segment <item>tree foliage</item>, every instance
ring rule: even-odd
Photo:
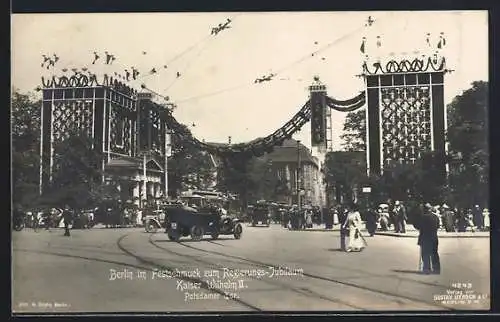
[[[28,206],[34,203],[39,193],[39,171],[40,165],[39,161],[40,139],[40,119],[41,101],[37,99],[31,94],[22,94],[17,90],[13,90],[11,101],[11,112],[12,162],[11,166],[13,191],[13,202],[15,206],[19,206],[23,205]]]
[[[275,168],[271,159],[266,156],[259,158],[255,158],[250,162],[249,175],[251,200],[254,202],[262,199],[275,201],[287,196],[290,194],[286,178],[279,178]]]
[[[449,143],[450,157],[450,184],[453,191],[455,202],[470,207],[473,203],[488,204],[489,169],[488,124],[488,83],[483,81],[472,82],[472,87],[456,97],[448,107],[448,128],[447,135]]]
[[[169,181],[169,195],[175,197],[179,191],[182,191],[188,188],[193,188],[204,189],[209,187],[214,179],[215,167],[212,163],[210,155],[190,143],[189,138],[178,136],[174,134],[172,137],[172,157],[168,159]],[[186,131],[190,132],[187,127],[183,125]]]
[[[350,112],[346,115],[343,128],[343,132],[340,137],[343,141],[342,146],[345,151],[353,152],[354,151],[366,151],[366,120],[365,109],[363,108],[356,111]]]
[[[59,142],[54,142],[54,157],[53,180],[50,186],[44,194],[44,202],[58,206],[67,205],[74,209],[82,209],[95,206],[104,200],[111,199],[119,199],[117,186],[112,184],[106,185],[101,182],[102,175],[101,164],[102,157],[100,153],[92,148],[92,138],[85,132],[78,130],[72,130],[67,137]],[[112,189],[114,193],[110,193]]]
[[[243,202],[242,204],[255,202],[259,200],[269,200],[275,201],[290,195],[288,184],[286,178],[278,178],[275,167],[272,161],[267,155],[257,158],[244,155],[235,155],[230,158],[225,159],[218,173],[218,184],[217,188],[222,191],[227,191],[237,193]]]
[[[235,154],[233,155],[221,156],[221,164],[219,167],[217,175],[217,190],[224,192],[236,193],[240,198],[241,202],[245,207],[251,194],[250,192],[254,187],[249,175],[251,166],[251,158],[240,154]]]
[[[325,181],[330,190],[334,189],[337,193],[337,198],[343,197],[345,199],[352,201],[353,197],[352,193],[354,188],[357,187],[366,182],[366,164],[364,152],[352,152],[338,151],[328,153],[325,160],[326,170]]]

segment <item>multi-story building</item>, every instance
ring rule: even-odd
[[[284,141],[283,145],[275,147],[274,151],[264,156],[271,162],[274,175],[287,183],[289,194],[286,196],[282,196],[282,202],[286,202],[290,204],[297,204],[298,200],[297,193],[300,193],[301,205],[309,204],[322,206],[323,182],[318,159],[312,155],[310,150],[306,146],[295,140],[291,139]],[[300,163],[299,180],[297,180],[297,170]]]

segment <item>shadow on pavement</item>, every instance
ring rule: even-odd
[[[208,237],[209,238],[204,238],[199,241],[196,241],[188,238],[184,239],[182,238],[178,241],[180,242],[170,240],[168,239],[159,239],[153,241],[155,242],[162,242],[181,243],[195,243],[204,242],[204,241],[219,245],[223,246],[227,246],[225,245],[214,242],[212,238]],[[216,239],[219,240],[237,240],[233,237],[228,237],[222,238],[220,237]]]
[[[226,245],[219,243],[218,243],[214,241],[207,241],[210,243],[215,244],[220,246],[224,246],[225,248]],[[222,240],[224,240],[223,238]]]
[[[345,252],[343,249],[339,248],[331,248],[329,249],[328,250],[328,251],[335,252]]]
[[[394,269],[396,270],[391,270],[392,272],[401,273],[411,274],[420,275],[424,275],[421,271],[417,270],[402,270]]]

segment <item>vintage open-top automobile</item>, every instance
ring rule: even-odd
[[[216,239],[221,235],[234,235],[235,239],[240,239],[243,231],[240,219],[224,215],[215,207],[209,207],[197,209],[180,205],[170,205],[165,208],[166,213],[165,222],[166,232],[170,240],[175,241],[179,241],[181,237],[191,236],[192,240],[198,241],[202,239],[204,235],[210,235],[212,239]]]

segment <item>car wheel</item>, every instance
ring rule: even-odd
[[[240,239],[243,231],[243,229],[241,225],[242,224],[237,224],[234,229],[234,235],[235,239]]]
[[[179,242],[180,238],[180,235],[177,233],[168,233],[168,236],[169,240],[177,242]]]
[[[196,241],[200,241],[203,237],[204,233],[203,228],[200,227],[195,225],[191,229],[191,236],[192,240]]]

